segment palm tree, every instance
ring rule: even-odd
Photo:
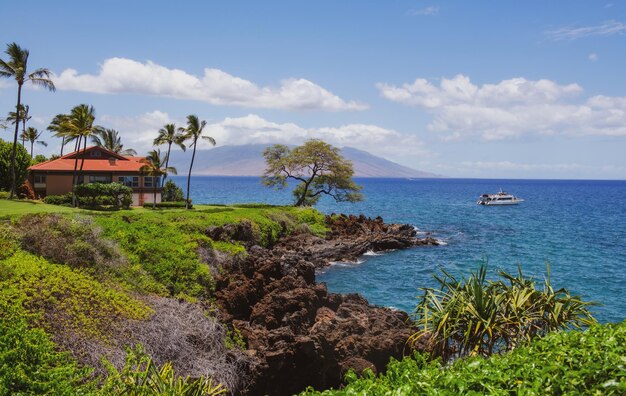
[[[9,112],[8,115],[7,120],[14,124],[22,122],[22,135],[25,135],[26,129],[26,122],[32,118],[29,114],[29,106],[27,105],[20,104],[19,108],[19,112]],[[25,139],[21,138],[23,147],[25,145]]]
[[[75,151],[79,151],[82,143],[83,145],[83,152],[86,148],[87,140],[88,138],[102,129],[101,127],[94,125],[95,117],[95,110],[93,106],[89,106],[84,103],[73,108],[68,116],[62,120],[60,127],[69,136],[73,139],[76,139]],[[72,184],[75,188],[77,181],[78,155],[76,155],[74,167]],[[78,172],[81,172],[84,164],[84,157],[81,161],[80,169]],[[76,197],[74,197],[74,204],[76,204]]]
[[[200,121],[196,115],[187,115],[187,128],[180,128],[179,131],[184,134],[184,140],[191,139],[193,148],[193,152],[188,174],[186,202],[186,208],[190,209],[190,180],[193,164],[195,157],[197,142],[199,138],[207,140],[210,144],[215,145],[216,143],[215,139],[209,136],[202,136],[203,129],[206,125],[206,121]]]
[[[165,167],[168,167],[171,148],[172,144],[176,144],[178,146],[184,151],[186,150],[186,146],[184,144],[185,136],[178,131],[175,124],[166,124],[166,125],[158,131],[159,135],[154,139],[153,145],[158,146],[158,145],[167,144],[168,147],[165,159]],[[167,176],[168,175],[164,175],[163,181],[164,183]]]
[[[164,161],[161,156],[160,150],[153,150],[149,152],[147,157],[140,161],[144,164],[141,168],[141,171],[147,175],[153,177],[153,209],[157,208],[156,207],[156,201],[157,181],[163,176],[165,176],[169,173],[176,175],[177,173],[176,169],[172,167],[168,167],[163,165]]]
[[[44,146],[47,147],[47,142],[40,140],[36,140],[40,138],[44,131],[39,132],[36,128],[32,127],[28,127],[20,136],[23,141],[30,141],[30,155],[33,159],[33,148],[35,142]]]
[[[98,131],[91,136],[92,143],[99,147],[101,147],[119,154],[121,155],[132,156],[137,154],[134,149],[123,149],[123,145],[118,131],[114,129],[106,129]]]
[[[22,48],[15,43],[7,44],[5,52],[9,57],[8,61],[0,59],[0,77],[9,78],[14,78],[18,85],[16,112],[19,114],[21,102],[21,91],[24,83],[29,82],[36,86],[40,86],[51,91],[55,91],[55,85],[50,79],[51,72],[45,68],[41,68],[37,69],[31,73],[27,73],[27,66],[29,54],[28,50]],[[15,127],[14,138],[11,159],[11,183],[10,200],[14,196],[16,187],[15,162],[19,123],[16,122]]]
[[[57,114],[46,129],[54,133],[54,137],[62,137],[62,142],[61,147],[60,156],[64,156],[63,155],[64,146],[77,138],[73,136],[62,126],[66,123],[69,116],[66,114]]]

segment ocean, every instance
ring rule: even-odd
[[[376,255],[364,255],[358,263],[333,265],[317,274],[317,281],[326,283],[330,291],[341,293],[360,293],[373,304],[412,312],[421,293],[420,288],[438,286],[433,277],[442,268],[454,274],[465,275],[479,266],[481,262],[487,262],[490,275],[494,278],[500,268],[514,273],[519,265],[525,274],[542,280],[550,266],[552,284],[556,288],[565,287],[573,294],[600,303],[591,310],[600,322],[616,322],[626,319],[626,181],[442,179],[355,179],[363,188],[365,200],[356,204],[338,203],[325,198],[316,207],[324,213],[364,214],[371,217],[380,216],[387,222],[407,223],[416,227],[423,235],[429,234],[444,243],[436,247],[422,247]],[[276,191],[261,185],[259,178],[197,176],[192,178],[192,198],[195,203],[240,203],[259,202],[273,204],[290,204],[290,191]],[[475,205],[478,196],[484,193],[495,193],[501,189],[526,200],[521,205],[494,207]],[[187,179],[179,175],[173,179],[184,189]]]

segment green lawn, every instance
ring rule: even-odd
[[[19,215],[35,213],[60,213],[77,212],[81,210],[68,207],[59,206],[30,201],[22,201],[4,200],[0,200],[0,218],[3,218],[15,215]]]

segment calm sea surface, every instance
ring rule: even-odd
[[[626,318],[626,181],[485,180],[471,179],[359,179],[366,200],[356,204],[338,204],[331,200],[323,200],[317,208],[326,213],[349,213],[383,217],[385,221],[408,223],[444,242],[443,246],[394,251],[380,256],[363,256],[360,263],[334,265],[317,275],[317,281],[326,282],[330,291],[345,293],[359,292],[374,304],[393,307],[410,312],[415,306],[420,287],[436,285],[432,275],[442,268],[457,274],[466,274],[477,267],[482,260],[488,261],[491,274],[495,275],[499,268],[514,272],[520,264],[524,273],[542,279],[546,272],[546,264],[550,263],[552,282],[555,287],[566,287],[573,293],[601,303],[592,310],[601,322],[621,321]],[[290,192],[277,192],[261,185],[258,178],[194,177],[192,181],[192,198],[195,203],[236,203],[259,202],[275,204],[290,204]],[[527,200],[518,206],[490,207],[476,205],[475,201],[481,193],[496,193],[501,188]],[[177,184],[185,188],[186,178],[174,177]]]

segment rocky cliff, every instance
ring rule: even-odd
[[[367,367],[375,371],[383,370],[391,357],[399,358],[411,351],[405,342],[415,330],[406,313],[371,305],[362,297],[355,294],[341,295],[328,292],[325,285],[315,283],[315,269],[340,260],[352,260],[369,250],[377,251],[438,244],[433,238],[419,239],[413,227],[406,225],[385,224],[382,219],[348,216],[328,216],[326,220],[331,230],[324,239],[305,233],[284,238],[270,249],[260,248],[250,237],[254,233],[246,231],[246,222],[237,226],[215,227],[206,232],[215,240],[239,240],[247,245],[248,253],[246,259],[225,261],[216,282],[216,300],[221,312],[221,320],[238,330],[244,338],[248,354],[253,362],[250,367],[251,384],[245,394],[292,395],[311,385],[319,389],[339,386],[344,375],[350,368],[360,372]]]

